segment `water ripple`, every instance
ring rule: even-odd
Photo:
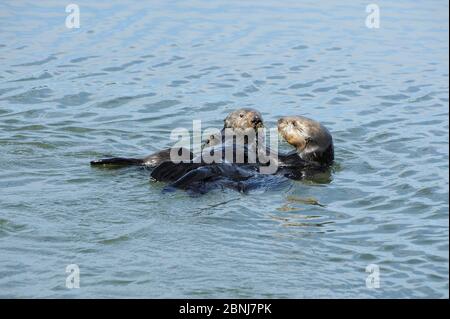
[[[448,40],[448,4],[397,1],[388,8],[396,23],[373,32],[353,18],[364,14],[364,7],[331,2],[268,1],[244,3],[237,1],[153,3],[151,9],[146,2],[90,3],[83,0],[79,4],[90,18],[81,20],[81,29],[68,30],[54,13],[62,11],[58,3],[42,1],[31,7],[12,2],[2,9],[0,85],[1,212],[0,223],[0,297],[61,297],[66,298],[119,297],[318,298],[448,298]],[[142,156],[172,145],[169,132],[176,127],[192,128],[192,120],[202,120],[202,127],[222,127],[225,114],[238,107],[259,108],[268,127],[274,127],[279,116],[297,114],[319,119],[333,132],[336,160],[331,174],[313,181],[294,182],[274,177],[266,179],[263,187],[248,194],[219,189],[195,198],[184,192],[163,193],[164,184],[150,181],[148,169],[92,169],[88,164],[91,159],[106,156]],[[80,264],[82,290],[65,289],[64,267],[72,263]],[[367,264],[380,265],[381,289],[368,289],[365,284]],[[291,149],[285,144],[279,144],[282,150]],[[340,22],[331,27],[330,18]]]

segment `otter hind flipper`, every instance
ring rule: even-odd
[[[97,166],[108,165],[121,166],[142,165],[145,163],[142,159],[132,158],[125,158],[117,157],[115,158],[108,158],[104,159],[94,160],[90,162],[91,166]]]

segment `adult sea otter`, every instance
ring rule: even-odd
[[[224,125],[220,135],[211,135],[202,146],[202,150],[219,145],[225,142],[225,130],[231,130],[236,137],[247,136],[251,132],[255,132],[259,128],[263,127],[263,121],[261,113],[255,109],[247,108],[241,108],[228,114],[224,121]],[[153,168],[164,162],[172,161],[171,154],[174,154],[172,148],[168,148],[142,158],[133,158],[117,157],[94,160],[90,162],[91,166],[96,166],[119,167],[135,165]],[[175,149],[175,154],[177,154],[184,157],[182,161],[188,162],[186,161],[194,160],[195,156],[191,151],[181,147]]]

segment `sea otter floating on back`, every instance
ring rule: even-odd
[[[227,116],[224,120],[224,125],[219,135],[210,135],[201,148],[202,150],[226,143],[225,142],[225,130],[231,130],[235,136],[240,137],[247,136],[249,133],[254,132],[263,127],[263,119],[260,112],[251,108],[242,108],[231,112]],[[91,166],[101,167],[103,166],[108,167],[141,166],[150,168],[154,168],[164,162],[171,161],[172,148],[168,148],[141,158],[133,158],[117,157],[94,160],[90,162]],[[191,151],[181,147],[174,149],[181,157],[184,153],[184,161],[194,160],[195,156]]]
[[[280,153],[269,150],[271,160],[276,162],[278,168],[275,173],[293,179],[300,179],[326,169],[334,162],[334,149],[332,136],[326,127],[314,120],[301,116],[288,116],[278,119],[278,132],[289,144],[295,147],[295,151],[285,154]],[[208,189],[205,184],[218,184],[244,191],[246,190],[246,183],[259,172],[261,165],[246,163],[242,164],[222,162],[209,164],[205,163],[174,163],[167,160],[154,169],[151,175],[155,180],[160,181],[170,182],[170,187],[175,188],[197,190]]]

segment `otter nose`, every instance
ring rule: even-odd
[[[260,117],[256,115],[252,118],[252,121],[251,119],[252,124],[258,124],[262,123],[262,121]]]

